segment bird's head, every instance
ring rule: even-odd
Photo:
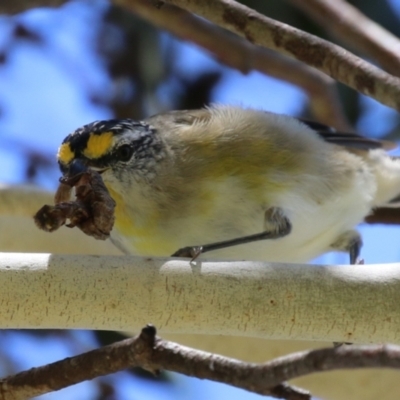
[[[68,178],[90,169],[97,171],[101,174],[106,184],[129,184],[134,180],[142,179],[151,180],[155,172],[157,164],[164,156],[164,147],[156,131],[148,123],[127,119],[98,121],[83,126],[67,136],[63,141],[58,151],[57,157],[59,165],[64,177]]]

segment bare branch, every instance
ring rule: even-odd
[[[28,370],[0,381],[0,400],[22,400],[61,389],[86,380],[113,373],[132,367],[140,366],[155,373],[161,369],[165,369],[204,379],[209,379],[229,384],[258,393],[282,398],[290,400],[307,400],[312,397],[306,392],[286,384],[279,384],[268,387],[261,381],[255,388],[253,380],[249,383],[248,374],[255,369],[256,364],[246,363],[182,346],[176,343],[162,340],[156,336],[156,329],[149,324],[134,338],[124,340],[111,345],[41,367]]]
[[[369,224],[381,224],[396,225],[400,225],[400,208],[393,208],[387,207],[389,208],[379,208],[374,210],[370,215],[365,218],[365,222]]]
[[[337,90],[336,82],[326,75],[307,65],[278,53],[258,46],[252,46],[253,52],[252,57],[254,70],[273,76],[300,87],[308,94],[311,111],[315,119],[339,130],[346,131],[353,131],[353,128],[348,121],[343,111]]]
[[[254,70],[277,77],[300,87],[309,95],[310,106],[315,118],[320,121],[341,130],[347,131],[352,129],[343,112],[340,103],[334,81],[322,73],[302,63],[260,47],[254,46],[245,40],[239,40],[216,26],[207,22],[180,8],[172,5],[164,5],[163,9],[156,10],[153,2],[148,0],[122,1],[116,0],[115,4],[120,4],[159,27],[167,30],[180,38],[191,41],[209,51],[222,62],[245,73]],[[13,13],[37,6],[55,6],[63,4],[66,0],[46,0],[31,2],[20,0],[16,2],[6,1],[0,7],[0,12]]]
[[[400,264],[350,265],[343,268],[302,264],[287,264],[256,262],[216,262],[200,260],[194,263],[181,259],[145,258],[129,256],[73,256],[41,254],[19,254],[1,253],[0,258],[0,302],[2,309],[0,316],[0,328],[59,328],[112,329],[134,331],[150,321],[165,333],[223,334],[278,339],[316,340],[363,343],[380,342],[400,343],[400,278]]]
[[[333,348],[305,351],[284,356],[262,364],[249,363],[183,346],[157,337],[155,328],[149,325],[142,329],[140,335],[90,352],[41,367],[28,370],[4,379],[0,383],[0,400],[17,400],[35,396],[59,389],[100,376],[113,373],[131,367],[140,366],[156,373],[161,369],[177,372],[190,376],[224,383],[260,394],[291,400],[306,400],[312,398],[309,393],[281,382],[313,373],[339,369],[370,368],[400,368],[400,346],[357,346]]]
[[[340,47],[329,42],[295,28],[267,17],[247,7],[232,0],[215,0],[211,2],[205,2],[201,0],[169,0],[168,3],[176,5],[199,15],[211,21],[244,37],[254,44],[264,46],[295,58],[327,74],[333,78],[374,99],[395,109],[400,110],[400,79],[392,76]],[[139,0],[118,0],[118,3],[127,7]],[[160,8],[166,1],[159,0],[156,2]]]
[[[57,7],[65,3],[68,0],[2,0],[0,3],[0,14],[14,14],[25,11],[25,10],[34,8],[39,7]]]
[[[311,107],[316,119],[342,130],[350,130],[351,128],[345,117],[340,104],[334,81],[322,73],[302,63],[261,47],[253,45],[247,41],[234,36],[214,25],[178,7],[166,3],[161,9],[156,9],[151,1],[145,0],[134,0],[132,1],[116,1],[134,13],[147,20],[160,28],[165,29],[180,38],[191,41],[212,53],[219,61],[244,73],[254,70],[273,76],[299,86],[308,93],[310,99]]]
[[[394,35],[375,22],[370,19],[352,5],[346,1],[340,0],[330,1],[332,0],[288,0],[294,5],[307,13],[326,30],[341,41],[364,53],[374,59],[387,71],[396,76],[400,76],[400,40]]]
[[[247,39],[252,43],[264,46],[294,57],[303,62],[314,67],[347,85],[395,109],[400,110],[400,80],[386,73],[338,46],[262,15],[232,0],[216,0],[212,2],[204,2],[200,0],[171,0],[167,2],[176,5],[198,14],[221,26],[233,31]],[[142,16],[147,13],[147,18],[153,21],[159,19],[159,26],[163,25],[162,7],[166,2],[161,0],[157,1],[145,0],[115,0],[115,3],[132,10],[136,7],[141,7]],[[188,23],[182,26],[178,24],[174,32],[179,31],[181,37],[187,35],[190,41],[190,32],[187,28]],[[205,38],[201,34],[196,33],[196,41],[199,42]],[[18,8],[28,7],[22,0]],[[160,9],[149,9],[155,4],[159,5]],[[344,126],[346,122],[341,118],[340,125]],[[142,10],[146,4],[148,8],[147,12]],[[320,119],[326,121],[326,117]],[[328,114],[328,119],[332,118]],[[221,52],[217,53],[221,56]]]

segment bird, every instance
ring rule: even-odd
[[[115,119],[92,122],[76,130],[64,139],[56,155],[63,177],[71,176],[83,168],[98,171],[115,203],[115,224],[109,239],[124,253],[142,256],[210,258],[218,260],[246,260],[293,263],[308,262],[319,255],[332,251],[348,252],[352,264],[358,262],[363,241],[356,228],[374,209],[391,203],[400,193],[400,161],[386,152],[393,147],[387,142],[366,138],[354,133],[340,133],[322,124],[262,110],[229,105],[213,105],[202,109],[169,111],[138,121],[130,119]]]

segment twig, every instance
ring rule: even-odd
[[[323,123],[342,131],[353,131],[353,128],[347,119],[343,110],[337,90],[336,82],[326,75],[307,65],[273,51],[257,46],[250,46],[253,50],[253,69],[268,75],[270,75],[298,86],[308,94],[310,107],[313,117]]]
[[[252,43],[264,46],[294,57],[316,68],[334,78],[366,95],[370,96],[383,103],[400,111],[400,80],[388,74],[338,46],[297,29],[264,16],[247,7],[232,0],[215,0],[211,2],[205,2],[201,0],[169,0],[169,4],[174,4],[199,15],[246,38]],[[135,5],[146,0],[115,0],[116,3],[132,9]],[[161,0],[147,0],[148,4],[161,6],[166,2]],[[23,0],[17,8],[22,9],[26,8],[27,4]],[[161,12],[154,7],[154,16]],[[8,6],[5,8],[13,11],[15,7]],[[54,4],[51,0],[45,4]]]
[[[368,18],[360,11],[348,2],[341,0],[289,0],[292,4],[301,9],[308,14],[319,24],[326,30],[343,42],[348,44],[354,48],[373,58],[387,71],[396,76],[400,76],[400,40],[394,35],[375,22]]]
[[[256,46],[251,45],[248,41],[238,39],[209,23],[178,7],[171,5],[166,5],[157,12],[154,7],[154,2],[146,0],[136,0],[132,1],[116,0],[114,4],[119,4],[161,28],[166,29],[178,37],[194,42],[212,53],[222,62],[245,73],[254,70],[282,79],[300,87],[309,95],[310,106],[315,118],[320,121],[341,130],[347,131],[352,129],[345,116],[341,107],[334,81],[322,73],[304,64]],[[37,0],[30,2],[23,0],[17,1],[6,1],[0,5],[0,12],[7,13],[14,13],[38,6],[56,6],[62,4],[66,1],[58,0]]]
[[[246,38],[252,43],[266,47],[291,56],[312,66],[327,74],[333,78],[374,99],[395,109],[400,111],[400,79],[392,76],[342,48],[327,41],[267,17],[247,7],[232,0],[216,0],[212,1],[194,0],[169,0],[168,3],[176,5],[199,15]],[[127,5],[138,0],[124,0],[119,2]],[[164,1],[158,0],[158,7],[162,6]]]
[[[365,218],[365,222],[369,224],[379,224],[396,225],[400,225],[400,208],[379,208],[374,210],[372,214],[371,214]]]
[[[166,4],[161,9],[155,9],[154,4],[148,0],[119,0],[114,3],[121,5],[157,26],[170,32],[180,38],[191,41],[212,53],[219,61],[244,73],[254,70],[285,80],[300,87],[308,93],[315,118],[338,129],[347,130],[351,128],[344,115],[333,80],[322,73],[302,63],[259,46],[255,46],[247,41],[232,35],[218,27],[174,5]]]
[[[0,13],[9,14],[14,14],[25,11],[25,10],[37,7],[57,7],[65,3],[68,0],[2,0],[0,3]]]
[[[40,367],[31,369],[0,380],[0,400],[20,400],[59,390],[77,383],[132,367],[140,366],[155,373],[161,369],[165,369],[204,379],[210,379],[215,381],[222,382],[257,393],[289,400],[308,400],[312,398],[308,392],[290,385],[277,383],[268,387],[261,375],[258,380],[248,378],[261,367],[256,364],[247,363],[182,346],[174,342],[166,341],[156,337],[156,329],[148,324],[137,337],[128,339],[73,357]]]
[[[260,394],[291,400],[304,400],[312,398],[310,393],[281,382],[313,373],[341,369],[370,368],[400,368],[400,347],[391,345],[387,346],[346,346],[305,351],[284,356],[262,364],[249,363],[183,346],[173,342],[160,339],[156,335],[156,329],[151,325],[147,325],[138,336],[115,343],[111,345],[41,367],[28,370],[4,379],[0,383],[0,400],[17,400],[35,396],[53,391],[90,379],[122,370],[131,367],[140,366],[157,374],[160,368],[203,379],[207,379],[228,384]]]

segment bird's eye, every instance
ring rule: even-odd
[[[133,154],[133,149],[131,146],[127,145],[123,145],[117,149],[116,153],[118,160],[126,162],[130,160]]]

